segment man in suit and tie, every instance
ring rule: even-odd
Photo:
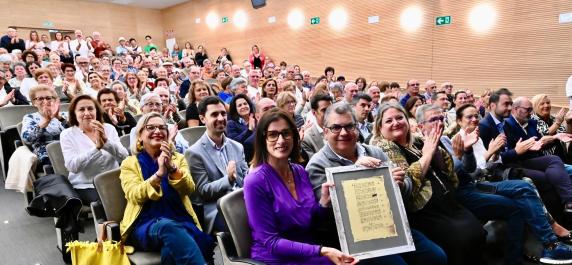
[[[190,166],[191,174],[196,186],[196,191],[192,195],[192,200],[194,204],[204,205],[205,232],[210,233],[214,230],[219,231],[226,231],[224,219],[218,214],[217,205],[218,199],[237,188],[243,187],[243,179],[247,172],[248,168],[245,158],[242,145],[229,138],[225,137],[224,133],[226,129],[227,113],[223,103],[217,96],[210,96],[201,100],[198,107],[199,117],[206,127],[206,131],[200,139],[188,149],[185,155]]]
[[[311,98],[310,105],[311,103],[312,113],[316,119],[316,123],[304,134],[304,138],[301,145],[303,151],[305,151],[309,159],[324,146],[323,126],[324,118],[325,113],[327,108],[331,105],[333,101],[332,97],[326,94],[317,94]]]
[[[505,149],[501,149],[500,156],[503,164],[522,168],[524,174],[532,179],[541,193],[552,187],[555,189],[564,205],[564,211],[567,213],[572,213],[572,181],[566,171],[563,162],[559,157],[551,155],[545,157],[540,151],[543,146],[554,140],[544,137],[541,138],[536,128],[536,122],[530,118],[532,110],[532,104],[525,98],[517,98],[514,103],[511,98],[512,94],[507,88],[502,88],[491,94],[490,101],[491,112],[480,122],[479,127],[480,135],[486,148],[496,137],[507,137]]]

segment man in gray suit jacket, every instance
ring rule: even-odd
[[[218,214],[217,203],[218,199],[237,188],[243,187],[243,179],[247,172],[248,168],[245,158],[242,145],[229,138],[225,137],[224,133],[226,129],[226,110],[223,103],[218,97],[210,96],[202,100],[199,104],[198,108],[201,121],[206,125],[206,131],[200,139],[187,150],[185,156],[190,166],[191,174],[196,186],[196,190],[191,197],[194,204],[204,205],[205,232],[210,233],[214,230],[218,231],[222,231],[226,230],[225,223],[222,217]]]
[[[332,99],[330,95],[324,94],[317,94],[311,98],[310,104],[311,102],[312,114],[314,115],[316,122],[305,134],[301,145],[302,149],[306,152],[309,159],[324,146],[323,127],[324,119],[324,115],[328,107],[332,104]]]
[[[327,144],[311,158],[306,167],[317,199],[321,197],[321,186],[326,180],[325,168],[341,166],[358,165],[368,167],[377,167],[383,162],[389,162],[387,155],[379,148],[358,143],[359,131],[356,125],[358,120],[352,107],[344,102],[338,102],[328,108],[324,118],[324,134]],[[402,258],[409,264],[446,264],[446,255],[442,249],[418,231],[412,229],[412,235],[417,251],[399,255],[392,255],[381,258],[376,258],[375,262],[382,264],[395,264],[391,261]],[[339,247],[339,240],[332,210],[327,217],[320,220],[316,228],[317,238],[321,239],[320,244],[330,247]],[[393,180],[397,182],[405,199],[411,194],[412,182],[403,169],[397,167],[392,169]]]

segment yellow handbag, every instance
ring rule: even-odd
[[[106,228],[108,224],[114,222],[106,222],[99,225],[100,231],[98,238],[98,242],[85,242],[75,241],[67,243],[67,252],[71,252],[72,265],[130,265],[130,264],[123,242],[111,241],[106,241],[107,237]]]

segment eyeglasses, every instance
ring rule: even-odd
[[[54,98],[56,97],[50,96],[46,96],[48,97],[37,97],[32,100],[36,101],[41,102],[43,101],[47,101],[50,102],[56,99]]]
[[[298,103],[294,100],[290,100],[285,102],[286,104],[284,105],[294,104]]]
[[[356,125],[352,123],[345,125],[341,125],[335,124],[329,127],[327,127],[330,131],[336,134],[340,133],[343,130],[341,129],[345,129],[346,132],[354,131],[356,129]]]
[[[302,79],[293,79],[296,81],[302,81]]]
[[[410,86],[419,86],[419,83],[413,83],[415,84],[410,84]]]
[[[281,135],[284,140],[288,140],[292,138],[293,132],[292,134],[292,130],[288,129],[286,129],[280,132],[278,131],[268,131],[265,133],[266,139],[266,140],[270,142],[274,142],[278,140],[280,136]]]
[[[152,102],[147,102],[149,103],[145,103],[144,106],[151,107],[158,107],[158,108],[162,107],[162,103]]]
[[[444,116],[437,116],[433,117],[429,119],[426,121],[424,122],[426,123],[430,123],[439,122],[437,121],[443,122],[445,118]]]
[[[533,108],[532,107],[526,108],[522,107],[518,107],[518,108],[523,109],[527,111],[529,113],[533,111]]]
[[[168,129],[167,125],[145,125],[145,129],[149,132],[153,132],[157,130],[158,128],[161,131],[166,131]]]
[[[477,114],[473,114],[475,115],[468,115],[463,117],[469,120],[473,119],[477,119],[477,120],[479,119],[479,115]]]

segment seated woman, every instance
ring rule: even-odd
[[[135,99],[131,99],[128,97],[127,90],[127,85],[121,81],[115,81],[111,83],[110,88],[117,93],[118,96],[120,101],[118,104],[119,107],[132,114],[132,115],[136,115],[141,114],[141,111],[139,107],[139,100]]]
[[[417,108],[423,104],[423,102],[420,97],[417,96],[413,96],[408,99],[405,105],[405,108],[408,120],[409,123],[412,131],[416,136],[422,136],[422,135],[418,126],[418,124],[415,118],[415,115]]]
[[[76,71],[76,67],[72,64],[64,63],[61,67],[63,74],[64,74],[62,84],[62,92],[67,98],[70,101],[77,96],[83,94],[84,89],[85,85],[81,80],[76,79],[75,75]]]
[[[273,100],[275,100],[277,93],[278,85],[276,80],[271,78],[266,80],[265,80],[263,84],[262,85],[262,92],[261,97],[265,98],[269,98]]]
[[[302,116],[297,114],[295,114],[295,110],[297,102],[295,95],[291,92],[285,91],[284,92],[280,92],[276,97],[276,106],[280,109],[291,115],[291,119],[295,120],[296,128],[301,129],[305,122]]]
[[[440,139],[443,129],[443,115],[426,119],[418,116],[417,120],[425,135],[424,139],[413,137],[405,112],[402,107],[396,104],[384,104],[380,108],[374,127],[374,135],[371,140],[371,144],[382,148],[392,162],[405,170],[407,175],[413,179],[413,186],[411,196],[406,205],[409,222],[412,228],[419,230],[445,250],[449,264],[483,264],[481,255],[485,240],[485,232],[479,220],[469,211],[457,202],[453,195],[459,182],[453,167],[453,160],[447,151],[439,146]]]
[[[206,264],[206,260],[210,260],[213,256],[214,242],[209,236],[203,233],[188,196],[195,191],[195,185],[190,175],[189,168],[184,156],[175,152],[166,122],[160,113],[153,112],[144,115],[139,121],[135,129],[137,142],[132,151],[133,155],[125,159],[121,165],[121,183],[127,202],[123,218],[120,224],[122,239],[132,244],[138,249],[146,251],[161,251],[161,264]]]
[[[256,130],[256,141],[252,172],[245,177],[244,196],[253,242],[251,249],[251,257],[256,260],[271,264],[356,264],[358,260],[336,249],[313,244],[312,231],[312,221],[323,216],[327,213],[326,207],[330,202],[329,189],[333,184],[325,182],[322,186],[322,196],[319,202],[315,200],[311,184],[307,173],[301,165],[295,163],[300,160],[300,138],[291,115],[280,110],[274,109],[264,113]]]
[[[479,123],[479,113],[477,107],[471,104],[466,104],[456,108],[456,122],[460,127],[459,133],[450,142],[448,138],[443,142],[450,151],[456,146],[463,148],[452,152],[457,157],[469,157],[476,162],[476,166],[471,168],[465,168],[457,173],[460,178],[460,184],[456,194],[459,202],[469,209],[481,220],[506,220],[507,224],[506,264],[521,263],[521,257],[523,253],[523,229],[525,223],[529,227],[546,248],[542,259],[559,260],[568,260],[572,255],[572,250],[558,241],[572,243],[570,232],[554,221],[546,210],[534,186],[521,179],[512,179],[492,182],[484,181],[479,181],[487,170],[487,162],[496,160],[496,153],[506,145],[506,137],[503,133],[490,142],[488,150],[484,147],[483,142],[480,138],[478,129]],[[495,192],[486,191],[493,188]]]
[[[195,80],[191,83],[190,90],[188,93],[188,106],[186,110],[186,120],[189,127],[204,126],[199,117],[198,105],[202,98],[212,95],[211,90],[209,86],[205,81],[199,80]]]
[[[33,104],[38,110],[38,112],[28,114],[23,118],[22,125],[22,138],[25,143],[33,147],[33,153],[37,155],[41,165],[50,165],[50,161],[47,154],[46,148],[47,144],[60,139],[60,135],[67,126],[67,113],[61,113],[59,110],[60,102],[55,90],[45,85],[39,85],[34,87],[30,91],[30,95]]]
[[[89,84],[88,84],[83,92],[83,94],[85,94],[89,95],[94,98],[98,98],[97,97],[99,91],[105,88],[103,84],[102,79],[103,79],[99,73],[92,71],[88,73],[87,78]]]
[[[253,156],[255,130],[257,122],[255,116],[255,110],[254,105],[250,100],[248,96],[244,94],[239,94],[234,97],[230,103],[226,133],[226,136],[242,144],[244,148],[246,162],[250,162]]]
[[[537,129],[542,136],[555,135],[558,133],[572,133],[572,121],[570,122],[566,121],[567,108],[562,108],[555,116],[551,114],[551,101],[547,94],[537,94],[531,99],[533,111],[531,118],[538,121]],[[564,162],[571,163],[572,159],[561,144],[555,144],[550,147],[542,149],[545,155],[558,155]],[[560,143],[560,141],[555,141],[555,143]]]
[[[61,135],[61,147],[64,159],[65,165],[69,172],[68,178],[73,187],[78,193],[84,205],[88,205],[92,202],[99,200],[98,195],[93,185],[93,178],[99,173],[118,168],[121,161],[127,157],[128,153],[121,143],[116,130],[112,125],[103,123],[103,114],[100,106],[95,99],[88,95],[79,95],[72,100],[69,109],[69,123],[71,127],[64,130]]]

